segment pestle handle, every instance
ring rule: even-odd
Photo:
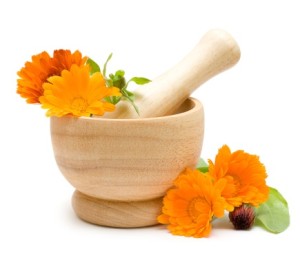
[[[207,32],[195,47],[185,58],[172,68],[151,82],[135,91],[136,98],[135,103],[139,109],[140,115],[137,114],[129,102],[121,102],[116,106],[116,110],[112,113],[107,113],[104,117],[115,118],[140,118],[157,117],[171,114],[189,97],[192,92],[209,79],[221,72],[231,67],[237,63],[240,57],[240,50],[238,45],[231,35],[224,31],[220,30],[212,30]]]

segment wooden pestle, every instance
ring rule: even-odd
[[[231,35],[224,31],[215,29],[207,32],[191,52],[180,62],[172,68],[151,82],[135,91],[136,98],[135,102],[139,110],[140,115],[138,115],[129,102],[121,102],[116,106],[116,110],[111,113],[106,113],[105,117],[110,118],[140,118],[157,117],[171,114],[176,111],[179,107],[190,95],[197,88],[215,75],[231,67],[237,63],[240,57],[240,50],[238,45]]]

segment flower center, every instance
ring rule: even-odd
[[[86,100],[81,97],[77,97],[73,99],[71,103],[71,108],[74,112],[78,113],[82,113],[85,112],[88,106],[88,104]]]
[[[202,220],[200,219],[203,219],[204,215],[207,216],[211,210],[209,205],[207,201],[204,198],[198,197],[194,198],[189,202],[188,209],[187,208],[188,213],[194,224]],[[205,220],[206,218],[206,217],[204,218]]]

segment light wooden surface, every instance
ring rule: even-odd
[[[112,113],[106,113],[104,117],[111,118],[139,118],[156,117],[171,114],[186,100],[195,89],[214,76],[236,64],[240,57],[240,50],[238,45],[231,35],[224,31],[220,30],[212,30],[205,34],[198,44],[195,47],[184,59],[171,69],[141,88],[136,91],[136,100],[135,102],[138,107],[140,112],[139,117],[128,102],[120,102],[117,107],[116,111]]]
[[[137,227],[141,227],[150,226],[158,224],[156,219],[159,214],[161,214],[162,202],[162,198],[157,198],[145,201],[133,201],[129,202],[115,201],[103,200],[88,196],[81,193],[77,191],[75,191],[72,198],[72,206],[78,217],[90,223],[104,226],[128,228]]]

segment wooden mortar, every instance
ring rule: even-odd
[[[76,189],[73,195],[72,203],[74,211],[82,219],[93,224],[115,227],[143,227],[157,224],[157,216],[161,213],[162,199],[166,192],[172,185],[173,180],[187,167],[195,167],[201,151],[203,139],[204,125],[204,114],[202,104],[196,99],[188,98],[192,91],[213,76],[231,67],[239,60],[240,54],[238,46],[232,37],[224,31],[214,30],[207,33],[189,55],[173,68],[136,92],[137,99],[136,103],[140,111],[140,117],[136,119],[137,113],[126,103],[118,104],[117,109],[114,113],[107,113],[108,116],[95,118],[51,117],[51,132],[53,148],[56,161],[63,175]]]
[[[61,171],[66,178],[77,190],[73,196],[73,207],[77,215],[84,220],[95,224],[118,227],[136,227],[153,225],[157,223],[156,218],[160,212],[162,204],[161,198],[170,187],[177,175],[187,167],[194,167],[199,157],[202,145],[204,126],[204,116],[202,104],[194,99],[187,99],[180,108],[180,112],[169,116],[140,119],[123,119],[56,117],[51,117],[51,128],[52,142],[56,161]]]

